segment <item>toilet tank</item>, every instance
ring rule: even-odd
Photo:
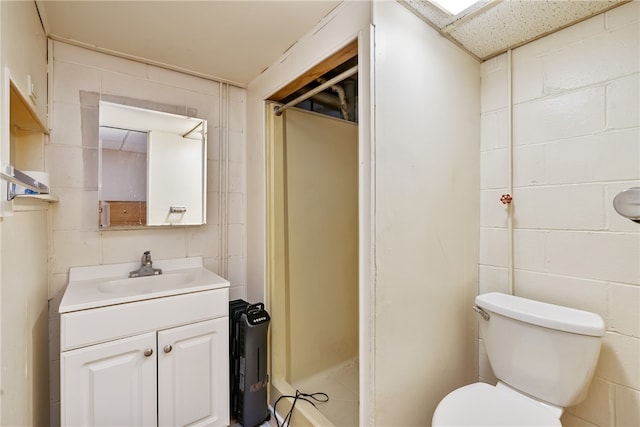
[[[480,330],[491,367],[499,380],[524,393],[561,407],[568,407],[579,403],[585,399],[597,362],[604,333],[604,322],[599,315],[592,313],[500,293],[489,293],[476,296],[476,306],[489,314],[488,319],[480,318]]]

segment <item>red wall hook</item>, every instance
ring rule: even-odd
[[[507,205],[511,203],[513,199],[511,195],[509,194],[503,194],[500,199],[500,200],[503,204]]]

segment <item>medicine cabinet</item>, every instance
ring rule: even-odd
[[[11,215],[16,201],[27,198],[51,201],[56,198],[49,195],[48,185],[42,182],[44,174],[44,149],[46,136],[49,132],[48,125],[48,94],[47,90],[48,68],[48,48],[46,35],[38,13],[37,6],[34,2],[0,2],[0,35],[2,55],[0,62],[0,175],[2,179],[0,183],[0,216]],[[21,173],[26,171],[33,171],[33,173]]]
[[[104,229],[147,226],[190,225],[200,225],[206,223],[206,171],[207,123],[204,119],[184,116],[104,101],[99,102],[99,168],[98,189],[99,195],[98,218],[99,226]]]

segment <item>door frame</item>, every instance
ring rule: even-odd
[[[358,55],[358,210],[358,247],[358,278],[359,366],[359,425],[372,425],[374,421],[375,373],[374,369],[375,333],[375,248],[374,243],[375,221],[375,168],[373,102],[374,97],[373,76],[373,55],[374,27],[370,24],[367,29],[358,32],[356,37],[334,51],[330,58],[344,54],[345,50],[350,50]],[[273,140],[276,136],[273,132],[282,132],[281,126],[274,122],[272,96],[264,98],[265,149],[266,171],[266,245],[265,249],[266,265],[265,295],[267,306],[273,314],[281,315],[281,307],[271,305],[275,302],[272,294],[275,281],[285,273],[275,265],[272,254],[284,250],[273,238],[275,232],[273,190],[276,180],[282,180],[282,176],[277,176],[278,165],[274,163]],[[288,360],[274,360],[269,351],[270,359],[269,363],[272,382],[281,382],[288,365]],[[290,345],[271,327],[269,346],[278,345]],[[302,76],[313,74],[308,72],[293,79],[282,88],[301,86]],[[274,323],[276,316],[271,316]],[[326,67],[325,61],[320,61]]]

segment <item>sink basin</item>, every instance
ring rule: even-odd
[[[187,257],[183,258],[154,261],[154,267],[162,268],[163,274],[158,275],[129,278],[128,273],[140,267],[139,263],[132,263],[114,264],[71,268],[69,274],[69,281],[59,308],[59,313],[64,313],[138,301],[229,287],[229,282],[204,267],[202,257]]]
[[[141,294],[157,292],[169,290],[177,288],[182,288],[195,280],[195,275],[193,272],[189,273],[183,272],[170,272],[165,274],[150,276],[145,276],[133,278],[127,278],[112,280],[108,280],[99,284],[97,289],[101,292],[109,294],[126,293],[137,293]]]

